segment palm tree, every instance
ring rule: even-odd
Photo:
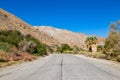
[[[87,37],[86,41],[85,39],[85,44],[86,44],[88,49],[89,49],[90,52],[92,52],[92,45],[97,45],[98,41],[97,37],[93,36],[89,36],[91,37]]]

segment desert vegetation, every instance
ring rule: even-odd
[[[98,45],[95,44],[99,43],[98,42],[97,38],[94,36],[87,37],[87,39],[85,41],[86,45],[88,49],[88,51],[84,50],[86,51],[82,51],[78,53],[83,54],[87,56],[97,58],[101,58],[109,60],[119,61],[120,63],[120,19],[118,22],[114,22],[110,24],[110,29],[109,34],[105,41],[105,44],[103,45]],[[93,52],[92,50],[93,48],[92,47],[93,43],[95,45],[96,45],[96,50],[96,52]]]
[[[73,49],[67,44],[62,44],[61,46],[57,48],[57,52],[62,53],[71,53],[71,52]]]
[[[91,37],[87,37],[87,40],[86,38],[85,43],[88,49],[88,51],[92,52],[96,52],[97,49],[96,48],[98,41],[97,37],[95,36],[89,36]]]
[[[106,53],[106,58],[108,59],[120,61],[120,20],[117,22],[111,23],[110,26],[110,30],[109,35],[105,42],[104,51],[105,55]]]
[[[47,45],[46,45],[42,43],[41,42],[30,35],[22,35],[19,31],[13,30],[1,30],[0,33],[0,62],[4,62],[15,61],[22,60],[26,61],[30,61],[36,58],[33,56],[40,56],[47,55]]]

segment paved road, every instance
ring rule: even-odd
[[[36,60],[32,62],[26,63],[19,65],[10,67],[3,69],[0,70],[0,80],[120,80],[120,71],[106,64],[102,63],[98,61],[93,60],[81,57],[78,57],[71,55],[54,54],[41,59]]]

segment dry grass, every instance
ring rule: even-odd
[[[3,51],[0,51],[0,67],[10,66],[11,65],[19,63],[22,61],[34,61],[32,60],[36,59],[36,57],[29,54],[30,53],[24,52],[19,52],[7,53]]]
[[[114,61],[116,61],[120,62],[120,55],[119,55],[116,57],[112,57],[108,56],[105,54],[101,52],[97,52],[93,53],[85,51],[80,51],[79,54],[85,55],[85,56],[94,58],[103,59]]]
[[[94,58],[105,59],[106,57],[106,55],[101,52],[97,52],[93,53],[85,51],[80,51],[79,54],[82,54],[86,56]]]
[[[9,66],[16,65],[22,63],[24,61],[19,60],[21,61],[16,61],[4,62],[0,62],[0,68],[6,67]]]

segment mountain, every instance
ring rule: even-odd
[[[30,35],[36,38],[41,41],[41,42],[46,44],[51,45],[54,43],[55,44],[59,44],[55,39],[43,32],[37,30],[30,25],[25,22],[19,18],[4,10],[0,8],[0,30],[17,30],[21,32],[22,34],[26,35]]]
[[[0,30],[16,30],[20,31],[23,35],[30,35],[36,38],[41,41],[41,42],[50,46],[54,46],[62,44],[67,44],[73,47],[73,46],[77,46],[83,48],[85,48],[85,46],[84,42],[87,36],[87,35],[80,33],[75,33],[67,30],[59,29],[49,26],[41,26],[37,27],[39,26],[35,27],[37,26],[34,27],[28,24],[19,18],[8,12],[0,8]],[[100,44],[103,44],[104,42],[104,38],[100,37],[98,37]]]
[[[59,29],[49,26],[34,26],[35,28],[41,32],[43,32],[57,40],[60,44],[67,44],[73,47],[73,46],[77,46],[81,48],[85,48],[85,43],[84,42],[88,35],[81,33],[75,33],[67,30]],[[105,43],[104,42],[105,38],[99,37],[97,37],[99,41],[99,45],[100,43],[101,45]]]

